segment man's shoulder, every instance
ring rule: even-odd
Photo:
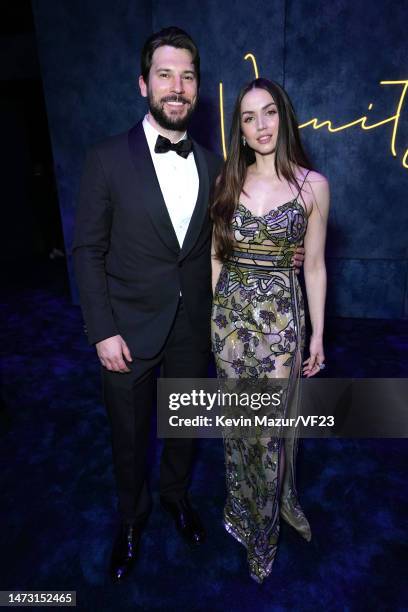
[[[121,151],[126,152],[128,151],[129,136],[134,132],[143,131],[142,123],[140,120],[137,124],[122,132],[108,136],[97,141],[95,143],[88,147],[88,153],[96,153],[103,156],[108,156],[112,154],[116,155],[120,154]]]
[[[116,134],[108,136],[102,139],[97,141],[91,145],[88,149],[88,153],[96,153],[102,155],[113,153],[117,153],[120,149],[127,145],[128,142],[129,130]]]
[[[221,169],[223,161],[222,157],[218,154],[212,151],[200,144],[196,143],[200,148],[204,155],[208,166],[210,170],[218,173]]]

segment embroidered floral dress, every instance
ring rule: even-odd
[[[223,265],[215,290],[212,314],[212,344],[219,378],[258,378],[269,377],[287,379],[291,392],[286,394],[285,416],[293,416],[297,408],[297,392],[304,337],[304,305],[301,291],[291,260],[297,245],[301,245],[307,228],[307,217],[304,207],[298,202],[298,197],[274,209],[261,217],[255,217],[242,203],[237,206],[232,225],[235,239],[232,257]],[[295,434],[289,439],[266,437],[236,439],[224,437],[226,472],[227,498],[224,514],[224,524],[228,532],[246,547],[250,573],[256,581],[261,582],[271,571],[276,552],[280,527],[279,520],[280,514],[306,538],[310,540],[310,527],[298,502],[295,483],[295,462],[298,440]],[[279,477],[280,450],[283,443],[285,450],[285,471],[281,493]]]

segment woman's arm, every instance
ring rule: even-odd
[[[313,206],[308,219],[308,226],[304,241],[305,251],[304,272],[307,295],[312,328],[312,335],[310,343],[310,357],[304,361],[303,373],[307,378],[316,374],[320,371],[319,365],[324,362],[323,338],[325,301],[326,297],[326,269],[324,256],[330,195],[328,181],[321,175],[315,172],[310,182],[314,197]]]
[[[211,252],[211,260],[212,282],[212,291],[214,296],[215,289],[219,276],[222,266],[222,262],[218,261],[220,260],[215,256],[214,232],[212,237]]]

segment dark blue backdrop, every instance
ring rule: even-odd
[[[272,78],[284,84],[294,104],[301,125],[314,118],[332,121],[332,127],[340,127],[367,114],[367,127],[395,115],[403,88],[402,84],[380,85],[380,81],[406,81],[406,16],[403,4],[385,0],[376,3],[360,1],[338,0],[328,3],[323,0],[252,0],[246,3],[226,0],[221,4],[215,0],[182,2],[177,0],[129,1],[60,0],[54,3],[43,0],[33,0],[40,55],[66,244],[69,250],[72,242],[73,218],[85,149],[98,139],[125,130],[145,113],[144,100],[140,98],[137,83],[141,45],[151,32],[168,25],[177,25],[187,30],[197,42],[202,56],[202,81],[200,106],[191,131],[203,143],[221,154],[219,83],[223,82],[225,121],[227,131],[234,98],[242,84],[255,76],[252,61],[243,59],[246,53],[255,54],[260,76]],[[360,124],[331,134],[325,126],[315,131],[311,126],[303,127],[302,133],[315,165],[330,180],[332,197],[328,244],[329,293],[328,314],[349,317],[403,318],[408,314],[407,286],[408,271],[406,230],[408,226],[407,169],[403,167],[403,157],[408,145],[407,103],[402,105],[395,138],[395,157],[390,150],[395,119],[370,130],[363,130]],[[68,258],[74,301],[76,293]]]

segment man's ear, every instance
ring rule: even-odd
[[[142,75],[140,75],[139,78],[139,84],[140,90],[142,97],[147,97],[148,93],[147,92],[147,85]]]

